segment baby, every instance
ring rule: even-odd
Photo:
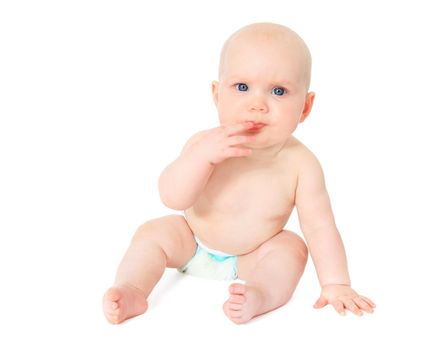
[[[242,28],[229,38],[222,49],[219,70],[219,81],[212,82],[212,91],[221,126],[199,132],[189,139],[178,158],[163,171],[159,180],[159,188],[162,201],[168,208],[184,211],[184,215],[172,215],[151,220],[139,227],[118,269],[114,286],[105,293],[103,305],[105,315],[110,323],[120,323],[147,310],[147,298],[167,267],[200,276],[226,280],[240,279],[246,283],[232,283],[229,288],[229,296],[223,307],[224,313],[233,322],[239,324],[284,305],[291,297],[304,270],[309,251],[313,260],[321,287],[321,295],[313,307],[320,308],[330,303],[342,316],[347,309],[357,315],[374,312],[374,303],[351,288],[344,247],[335,223],[320,164],[314,155],[292,135],[297,126],[307,118],[312,108],[315,95],[309,91],[311,63],[310,53],[304,41],[294,32],[285,26],[269,23],[257,23]],[[284,229],[293,207],[297,208],[300,224],[306,243],[296,234]]]

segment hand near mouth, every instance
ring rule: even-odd
[[[229,158],[238,157],[246,157],[250,155],[252,151],[250,148],[245,147],[245,144],[254,143],[257,138],[253,135],[246,135],[246,133],[259,131],[265,124],[260,123],[256,123],[252,121],[246,121],[222,126],[208,130],[204,134],[193,146],[201,157],[205,157],[211,164],[215,165]]]

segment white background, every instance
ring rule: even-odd
[[[0,306],[0,349],[39,347],[67,349],[88,348],[169,348],[208,349],[246,347],[363,349],[400,346],[432,350],[433,274],[433,155],[433,72],[432,15],[428,1],[154,1],[15,1],[0,2]],[[119,326],[110,326],[101,312],[101,296],[113,281],[114,273],[136,227],[148,219],[173,212],[160,204],[156,180],[164,166],[176,157],[187,138],[198,130],[217,126],[217,116],[211,99],[210,84],[217,74],[218,54],[225,39],[241,26],[258,21],[272,21],[290,26],[304,38],[313,53],[312,90],[318,93],[313,112],[295,133],[321,160],[339,228],[345,241],[354,288],[373,299],[378,305],[375,315],[339,317],[330,307],[315,311],[312,306],[320,292],[311,260],[291,303],[242,327],[231,324],[220,309],[227,296],[227,284],[184,277],[169,269],[151,296],[149,313]],[[298,231],[296,216],[286,226]]]

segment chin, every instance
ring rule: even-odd
[[[252,144],[246,144],[246,147],[250,148],[254,150],[259,150],[267,148],[274,145],[274,143],[261,141],[258,141]]]

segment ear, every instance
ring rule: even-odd
[[[218,94],[219,82],[217,81],[213,81],[212,84],[212,91],[213,99],[216,106],[218,102]]]
[[[312,109],[313,104],[315,97],[315,93],[313,92],[309,92],[306,96],[305,102],[302,114],[299,122],[302,123],[307,118],[310,113]]]

